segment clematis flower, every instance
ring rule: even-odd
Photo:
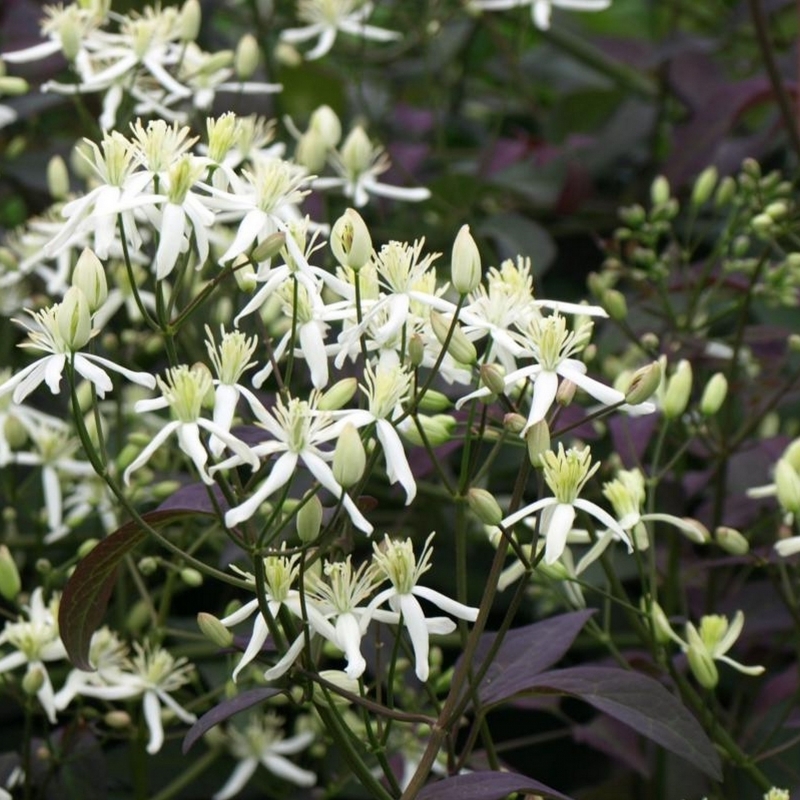
[[[298,17],[307,24],[303,27],[284,29],[280,35],[280,39],[290,44],[296,44],[318,38],[315,46],[305,54],[305,58],[311,60],[318,59],[330,51],[339,32],[374,41],[385,42],[402,38],[401,33],[369,25],[364,21],[370,16],[375,4],[364,0],[298,0]]]
[[[244,502],[228,511],[225,516],[225,524],[231,528],[252,517],[263,502],[292,479],[298,463],[302,462],[320,484],[340,500],[355,526],[366,533],[371,533],[373,528],[341,485],[337,482],[327,461],[332,460],[333,452],[320,450],[320,446],[337,438],[343,426],[327,413],[316,410],[317,395],[313,394],[310,402],[291,397],[286,403],[279,397],[273,411],[254,408],[259,424],[273,436],[273,440],[255,445],[247,452],[261,458],[280,453],[268,476]],[[216,466],[212,471],[232,467],[244,462],[242,457],[238,455]]]
[[[204,399],[212,387],[213,380],[209,371],[204,365],[187,366],[181,365],[167,371],[166,380],[156,379],[162,394],[160,398],[138,401],[133,408],[138,413],[170,408],[176,418],[163,427],[126,469],[123,476],[125,483],[129,483],[132,473],[144,465],[172,433],[176,434],[180,448],[193,462],[203,482],[210,486],[214,482],[206,469],[208,454],[200,439],[200,428],[221,440],[242,462],[257,468],[259,462],[256,456],[247,445],[231,434],[221,425],[200,416]]]
[[[100,356],[77,352],[87,344],[92,334],[88,303],[82,291],[76,287],[70,287],[62,303],[55,304],[38,312],[30,312],[34,324],[21,323],[28,331],[28,340],[19,346],[50,353],[6,380],[0,387],[0,397],[13,390],[12,400],[19,404],[44,381],[54,395],[59,393],[62,373],[69,359],[77,373],[93,384],[99,397],[104,397],[106,392],[112,389],[112,382],[103,368],[118,372],[131,381],[147,388],[155,387],[155,379],[147,373],[134,372]]]
[[[565,450],[560,442],[558,453],[548,451],[542,455],[544,477],[554,496],[539,499],[508,516],[501,523],[504,528],[509,528],[534,513],[542,511],[541,530],[546,542],[545,563],[551,565],[561,556],[576,515],[576,508],[594,517],[618,539],[625,542],[631,551],[632,545],[628,534],[610,514],[595,503],[578,497],[588,480],[599,468],[599,462],[592,465],[590,448]]]
[[[505,375],[503,379],[505,388],[513,387],[522,379],[529,378],[534,386],[527,422],[520,435],[524,436],[528,429],[544,418],[555,400],[560,378],[571,381],[606,406],[624,403],[625,394],[586,375],[586,365],[572,356],[584,349],[590,340],[593,324],[589,321],[581,322],[575,330],[568,331],[564,317],[558,312],[550,316],[533,318],[522,335],[516,337],[522,346],[521,354],[535,358],[536,363],[513,371]],[[487,396],[492,392],[487,386],[462,397],[456,405],[457,409],[469,399]]]
[[[419,562],[415,557],[412,540],[408,538],[403,541],[393,540],[386,535],[382,544],[373,543],[373,559],[378,569],[393,585],[377,594],[370,603],[365,613],[369,617],[383,604],[388,602],[391,610],[401,615],[401,623],[408,631],[415,657],[415,673],[420,681],[426,681],[429,674],[429,633],[434,632],[431,628],[432,619],[427,619],[417,597],[427,600],[449,614],[473,623],[477,617],[479,609],[462,604],[433,589],[418,585],[419,578],[431,568],[430,560],[432,553],[431,542],[435,534],[431,533],[425,543]],[[435,633],[454,631],[455,625],[451,620],[436,618]]]
[[[546,30],[550,27],[552,7],[578,11],[601,11],[606,9],[611,5],[611,0],[470,0],[473,6],[485,11],[494,11],[505,10],[530,5],[533,22],[539,29]]]
[[[228,800],[243,789],[260,764],[269,772],[297,786],[310,787],[316,783],[316,775],[295,765],[284,756],[300,753],[313,742],[315,735],[310,730],[285,739],[282,727],[283,721],[272,713],[261,715],[252,715],[243,730],[231,725],[226,732],[228,748],[233,756],[238,759],[238,764],[224,786],[213,795],[213,800]]]
[[[48,605],[44,600],[42,587],[38,587],[32,592],[28,606],[23,607],[23,613],[16,622],[7,621],[0,636],[0,646],[9,645],[16,650],[0,658],[0,674],[13,670],[26,664],[26,675],[39,674],[41,683],[37,691],[37,696],[51,724],[56,724],[57,712],[54,691],[45,662],[65,660],[67,655],[58,631],[58,595],[54,596]]]

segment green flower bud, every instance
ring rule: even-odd
[[[624,224],[634,229],[638,228],[646,221],[647,215],[645,209],[640,205],[636,204],[631,206],[620,209],[619,215]]]
[[[181,8],[178,25],[180,40],[186,42],[195,41],[199,34],[202,21],[202,12],[199,0],[186,0]]]
[[[315,704],[325,707],[334,706],[343,709],[351,705],[351,701],[347,698],[340,695],[327,687],[323,689],[320,685],[314,684],[312,692],[312,700]],[[318,674],[326,681],[345,691],[355,694],[359,693],[358,680],[347,675],[343,670],[323,670]]]
[[[690,398],[692,386],[692,370],[690,362],[684,359],[679,362],[675,371],[667,382],[663,405],[664,416],[668,419],[674,419],[680,417],[686,409]]]
[[[638,405],[648,400],[656,391],[660,384],[662,375],[661,366],[657,360],[650,364],[638,369],[631,378],[629,386],[626,392],[625,400],[630,405]]]
[[[774,219],[769,215],[765,213],[758,213],[751,221],[751,225],[754,231],[762,237],[769,236],[774,231],[775,225]]]
[[[525,436],[528,455],[531,465],[535,467],[541,467],[543,463],[542,458],[543,454],[550,451],[551,447],[551,442],[549,428],[545,420],[541,420],[528,429]]]
[[[29,90],[29,85],[27,81],[21,77],[5,76],[0,78],[0,96],[18,96],[26,94]]]
[[[692,672],[700,685],[709,690],[714,688],[717,684],[719,680],[719,674],[713,659],[703,644],[694,647],[691,643],[686,653],[689,665]]]
[[[499,364],[483,364],[480,369],[481,382],[495,395],[499,395],[505,393],[505,385],[504,381],[505,371]]]
[[[445,414],[439,414],[432,417],[417,414],[413,420],[413,424],[409,425],[401,430],[402,436],[413,445],[420,446],[425,446],[425,440],[431,447],[437,447],[450,441],[456,422],[453,418]],[[424,440],[417,426],[421,427],[425,435]]]
[[[336,259],[343,267],[349,267],[357,272],[368,263],[372,254],[372,240],[367,226],[360,214],[352,208],[348,208],[341,217],[337,219],[331,230],[330,245]]]
[[[663,645],[669,642],[673,638],[674,634],[670,625],[667,617],[661,606],[653,600],[650,604],[650,611],[655,638],[658,643]],[[642,598],[642,607],[645,611],[647,607],[646,598]]]
[[[285,245],[286,234],[282,232],[277,232],[268,236],[255,247],[251,254],[251,260],[256,263],[261,263],[269,260],[278,255]]]
[[[44,685],[45,681],[45,674],[43,668],[37,665],[29,668],[22,680],[21,685],[24,692],[30,696],[36,695]]]
[[[408,339],[407,351],[410,364],[414,367],[418,367],[423,363],[424,357],[424,342],[422,338],[419,334],[415,333]]]
[[[565,379],[560,382],[557,390],[555,399],[558,404],[564,407],[566,407],[570,405],[574,399],[577,389],[577,385],[570,380]]]
[[[159,564],[157,557],[147,556],[139,559],[138,566],[139,572],[144,576],[151,576],[157,571]]]
[[[348,488],[356,484],[363,476],[366,464],[366,454],[359,433],[353,425],[348,423],[342,430],[336,445],[332,465],[332,471],[338,483],[344,488]]]
[[[47,184],[51,197],[55,200],[64,200],[69,193],[70,189],[69,175],[65,161],[60,155],[54,155],[49,161],[47,167]]]
[[[247,33],[242,36],[237,45],[234,58],[234,68],[237,78],[242,81],[245,81],[252,77],[258,67],[260,59],[260,51],[257,40],[252,34]]]
[[[63,301],[57,306],[56,319],[59,334],[69,349],[75,351],[80,350],[89,340],[91,336],[91,318],[89,304],[86,296],[83,291],[76,286],[72,286],[66,292]]]
[[[356,393],[358,386],[358,382],[356,378],[352,377],[342,379],[327,389],[321,397],[317,406],[318,410],[325,411],[334,411],[339,410],[349,403]]]
[[[35,568],[38,574],[45,576],[51,573],[53,568],[50,560],[46,558],[42,557],[36,560],[35,564]]]
[[[313,131],[325,144],[327,148],[332,148],[336,147],[341,139],[342,131],[341,123],[335,111],[329,105],[322,105],[312,113],[309,124],[309,130]]]
[[[447,350],[456,361],[462,364],[473,364],[477,359],[477,352],[473,344],[469,341],[458,323],[453,321],[452,317],[432,311],[430,315],[431,325],[437,340],[443,345],[449,339]],[[451,326],[453,330],[450,334]]]
[[[736,181],[732,176],[725,176],[718,185],[715,198],[715,202],[718,207],[722,207],[728,205],[734,198],[737,194],[738,189]]]
[[[783,509],[789,513],[796,514],[800,513],[800,475],[786,458],[782,458],[777,461],[774,474],[778,501]]]
[[[86,298],[90,312],[93,313],[102,306],[107,298],[108,292],[106,276],[102,263],[93,251],[87,247],[82,252],[75,266],[72,277],[72,285],[81,290]]]
[[[121,710],[114,710],[106,713],[103,718],[106,725],[113,730],[123,730],[131,727],[132,721],[130,714],[128,712]]]
[[[201,632],[209,641],[221,648],[227,648],[231,646],[234,637],[231,631],[223,625],[219,619],[210,613],[202,612],[197,614],[197,622]]]
[[[503,424],[504,428],[510,432],[516,434],[521,434],[525,428],[527,421],[525,417],[517,413],[508,413],[504,415]]]
[[[321,529],[323,516],[323,508],[319,498],[315,495],[301,507],[296,516],[295,523],[298,536],[303,543],[307,544],[316,541],[319,535]]]
[[[196,569],[189,567],[185,567],[180,570],[179,574],[182,581],[189,587],[196,588],[203,584],[203,576],[201,572]]]
[[[14,559],[6,545],[0,545],[0,593],[6,600],[11,601],[15,599],[21,588],[21,581],[19,572]]]
[[[77,553],[78,557],[81,559],[88,555],[97,545],[99,543],[99,539],[91,538],[82,542],[78,548]]]
[[[652,204],[657,206],[662,205],[668,202],[670,198],[670,188],[669,183],[666,177],[662,175],[658,175],[651,184],[650,192]]]
[[[473,487],[467,493],[467,501],[470,508],[479,520],[484,524],[495,526],[499,525],[503,518],[502,510],[496,500],[491,493],[484,489]]]
[[[310,173],[317,173],[324,169],[330,149],[322,136],[312,129],[300,136],[295,149],[294,160],[299,164],[306,168]]]
[[[615,289],[608,289],[602,294],[601,303],[608,313],[610,318],[616,321],[621,321],[627,318],[628,311],[625,296],[619,291]]]
[[[453,246],[451,261],[451,282],[455,290],[460,294],[464,295],[470,293],[480,284],[482,272],[480,253],[474,240],[469,231],[469,225],[463,225],[457,235]]]
[[[701,172],[694,184],[691,196],[691,204],[696,207],[703,205],[711,198],[718,181],[718,172],[717,168],[713,166],[709,166]]]
[[[243,292],[249,294],[253,293],[258,284],[255,270],[249,260],[244,254],[240,254],[233,262],[233,274],[238,288]]]
[[[700,411],[705,416],[713,416],[718,412],[724,401],[727,395],[728,383],[724,374],[720,372],[714,374],[707,384],[703,392],[700,403]]]
[[[429,413],[436,413],[444,411],[451,407],[452,404],[449,398],[444,394],[435,390],[428,389],[422,397],[417,406],[421,411]]]
[[[749,551],[749,542],[739,531],[733,528],[725,526],[718,526],[715,531],[715,539],[718,545],[729,554],[736,555],[746,555]]]
[[[785,218],[788,212],[788,207],[785,201],[780,200],[770,203],[765,207],[764,212],[766,214],[776,222]]]

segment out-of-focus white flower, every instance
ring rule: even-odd
[[[530,5],[532,18],[538,28],[545,30],[550,27],[552,7],[578,11],[601,11],[606,9],[611,5],[611,0],[469,0],[472,6],[485,11],[500,11]]]
[[[366,20],[372,12],[375,4],[361,0],[298,0],[298,17],[307,24],[302,27],[284,29],[280,35],[280,39],[290,44],[296,44],[317,38],[317,44],[304,55],[307,60],[317,59],[329,52],[333,45],[339,32],[374,41],[385,42],[402,38],[401,33],[366,24]]]
[[[124,481],[128,483],[133,472],[143,466],[172,433],[176,434],[180,448],[193,462],[201,478],[209,486],[213,481],[206,469],[208,454],[200,438],[200,428],[221,440],[242,462],[257,468],[259,462],[249,447],[218,424],[201,416],[203,401],[212,388],[213,380],[208,369],[202,365],[191,367],[181,365],[168,371],[165,380],[156,378],[162,394],[160,398],[138,401],[133,408],[138,414],[169,407],[175,418],[159,431],[124,472]]]
[[[16,622],[6,622],[0,637],[0,646],[10,645],[15,651],[0,658],[0,674],[13,670],[26,664],[28,674],[39,674],[41,683],[37,691],[37,696],[51,724],[56,724],[57,710],[53,687],[44,662],[66,659],[66,650],[60,638],[57,623],[59,597],[55,596],[49,604],[45,604],[42,587],[37,587],[31,594],[29,605],[23,608],[24,614],[20,616]]]
[[[422,598],[455,617],[474,622],[478,614],[478,609],[458,602],[433,589],[417,585],[418,581],[431,566],[430,561],[432,553],[431,540],[435,534],[431,533],[425,543],[419,562],[415,557],[413,543],[410,538],[400,541],[391,539],[385,534],[383,543],[373,543],[373,558],[377,569],[389,579],[393,586],[378,593],[369,604],[365,613],[369,618],[383,604],[388,602],[391,610],[401,615],[401,623],[408,631],[415,657],[415,672],[419,680],[426,681],[429,674],[429,632],[445,633],[454,630],[456,624],[446,618],[427,619],[417,598]]]
[[[542,455],[544,477],[554,496],[539,499],[508,516],[502,522],[503,528],[508,528],[527,517],[539,511],[543,511],[540,522],[542,535],[546,540],[545,564],[552,564],[560,557],[564,549],[568,535],[572,529],[577,509],[583,510],[601,522],[615,537],[624,542],[632,549],[632,545],[628,534],[610,514],[595,503],[578,497],[588,479],[599,469],[599,462],[592,465],[590,448],[565,450],[560,442],[558,453],[550,451]]]
[[[300,768],[285,757],[301,752],[315,739],[315,733],[308,731],[284,739],[282,727],[283,721],[271,713],[263,715],[251,715],[246,726],[241,730],[232,725],[226,731],[227,745],[232,755],[238,760],[238,764],[224,786],[213,795],[213,800],[228,800],[243,789],[260,764],[271,773],[289,782],[302,787],[310,787],[316,783],[316,776],[313,772]]]
[[[243,503],[229,510],[224,517],[226,525],[232,528],[253,516],[263,502],[292,479],[298,464],[302,462],[321,485],[340,500],[355,526],[366,533],[371,533],[373,528],[335,478],[327,462],[333,458],[333,452],[322,451],[319,446],[337,438],[344,424],[333,419],[331,415],[316,408],[316,394],[308,401],[292,398],[285,402],[279,397],[272,411],[253,408],[259,422],[275,439],[256,445],[248,451],[261,459],[280,453],[268,476]],[[238,455],[218,465],[213,470],[227,468],[243,462]]]
[[[430,191],[424,187],[398,187],[378,181],[378,176],[387,171],[391,164],[388,156],[382,147],[372,145],[364,129],[357,125],[350,133],[339,150],[332,151],[330,155],[331,164],[340,177],[326,177],[318,178],[313,181],[313,186],[318,189],[341,188],[345,196],[352,199],[354,205],[359,209],[368,203],[370,195],[417,202],[430,198]]]

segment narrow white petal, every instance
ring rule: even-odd
[[[297,464],[298,456],[294,453],[287,453],[281,455],[275,463],[268,477],[258,488],[250,498],[238,506],[229,510],[225,516],[225,523],[228,528],[232,528],[253,516],[261,505],[270,495],[283,486],[291,479]]]
[[[553,497],[547,497],[536,501],[518,510],[502,520],[501,525],[507,528],[538,511],[549,506],[556,505],[558,501]]]
[[[272,667],[265,671],[264,676],[267,681],[272,681],[276,680],[285,674],[292,666],[303,650],[306,640],[306,635],[302,632],[290,646],[278,662]]]
[[[526,425],[521,434],[522,437],[528,429],[545,418],[555,400],[558,388],[558,376],[556,372],[543,369],[536,377],[534,383],[530,409]]]
[[[400,610],[403,616],[403,624],[408,630],[415,656],[415,673],[420,681],[426,681],[429,674],[429,637],[424,614],[419,603],[412,594],[402,594],[397,596],[399,603]]]
[[[250,779],[258,766],[258,760],[254,757],[249,757],[239,762],[222,788],[213,795],[213,800],[228,800],[236,795],[244,789]]]
[[[152,755],[159,752],[163,744],[164,738],[163,727],[161,717],[161,708],[158,697],[154,690],[149,690],[144,693],[143,702],[143,710],[146,723],[150,733],[150,738],[146,749],[148,753]]]
[[[253,661],[260,652],[269,634],[267,623],[259,610],[255,619],[251,637],[245,650],[239,662],[232,673],[232,680],[236,682],[239,674],[244,667]]]
[[[406,492],[406,505],[410,504],[416,496],[417,489],[414,477],[407,460],[402,442],[393,426],[386,420],[381,419],[376,421],[376,430],[377,436],[383,448],[387,469],[387,474],[391,483],[400,482]]]
[[[419,597],[422,597],[435,605],[444,611],[458,618],[474,622],[477,618],[479,612],[478,608],[468,606],[452,599],[434,589],[428,587],[416,586],[412,590],[413,594]]]
[[[262,757],[262,764],[274,774],[283,779],[302,787],[309,787],[315,785],[316,781],[316,777],[315,773],[302,769],[280,755],[267,752]]]
[[[123,480],[126,485],[129,484],[131,474],[142,466],[149,460],[152,455],[161,445],[180,425],[179,421],[175,420],[166,425],[147,445],[138,456],[126,469],[123,475]]]
[[[556,503],[548,520],[549,524],[545,533],[546,540],[545,563],[549,565],[554,563],[562,554],[566,545],[566,540],[575,518],[575,510],[572,505],[565,503]]]

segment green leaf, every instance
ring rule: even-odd
[[[82,670],[93,671],[94,667],[89,663],[89,648],[92,635],[100,626],[116,581],[118,567],[123,558],[146,539],[148,534],[137,522],[131,520],[98,544],[91,552],[78,563],[65,588],[59,605],[59,630],[69,658],[73,665]],[[183,516],[193,515],[198,512],[183,509],[155,511],[141,516],[149,526],[160,528]]]

